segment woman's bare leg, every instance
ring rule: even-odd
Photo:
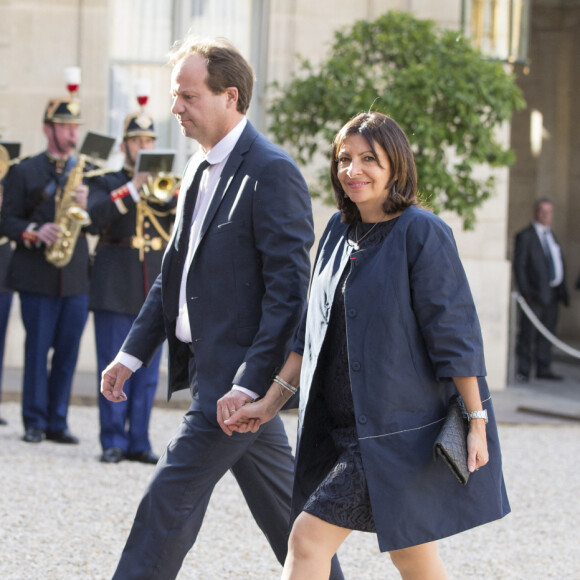
[[[295,521],[289,539],[289,547],[283,571],[282,580],[328,580],[331,566],[331,559],[351,531],[326,522],[306,512],[302,512]]]
[[[393,562],[397,568],[403,580],[447,580],[448,578],[445,567],[439,556],[436,542],[431,542],[399,550],[391,551],[390,555]]]

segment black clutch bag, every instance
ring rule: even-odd
[[[443,460],[457,480],[463,485],[466,485],[469,477],[469,472],[467,466],[467,444],[468,424],[462,400],[457,396],[453,396],[450,401],[446,418],[438,436],[434,444],[433,452],[435,461],[439,457]]]

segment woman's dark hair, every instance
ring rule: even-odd
[[[330,176],[338,208],[342,215],[342,221],[346,223],[352,223],[360,219],[360,214],[356,205],[346,196],[338,177],[338,154],[345,141],[349,136],[358,134],[364,137],[378,161],[378,156],[375,149],[378,145],[384,150],[388,158],[392,174],[386,188],[389,194],[383,206],[385,213],[391,214],[401,211],[412,205],[418,205],[417,194],[417,177],[414,159],[410,144],[401,127],[389,116],[376,112],[359,114],[346,123],[336,136],[333,143]]]

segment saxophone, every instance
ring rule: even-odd
[[[46,248],[45,253],[46,260],[50,263],[59,268],[66,266],[70,261],[74,252],[77,240],[83,226],[90,223],[89,214],[74,202],[74,190],[82,183],[85,163],[85,158],[82,154],[78,161],[69,173],[65,186],[60,197],[57,201],[54,222],[61,228],[61,234],[56,242]]]
[[[10,166],[10,156],[6,148],[2,145],[0,145],[0,181],[2,180],[8,171]]]

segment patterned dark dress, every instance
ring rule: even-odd
[[[353,402],[349,375],[344,298],[345,283],[351,267],[348,263],[343,272],[334,297],[329,324],[318,362],[318,369],[324,369],[320,374],[320,395],[332,420],[331,435],[339,457],[334,466],[307,501],[303,510],[327,522],[343,528],[367,532],[376,532],[363,465],[357,436]],[[361,250],[381,243],[391,231],[398,218],[394,218],[386,222],[376,224],[358,222],[358,231],[353,224],[348,235],[350,242],[360,241],[358,245]]]

